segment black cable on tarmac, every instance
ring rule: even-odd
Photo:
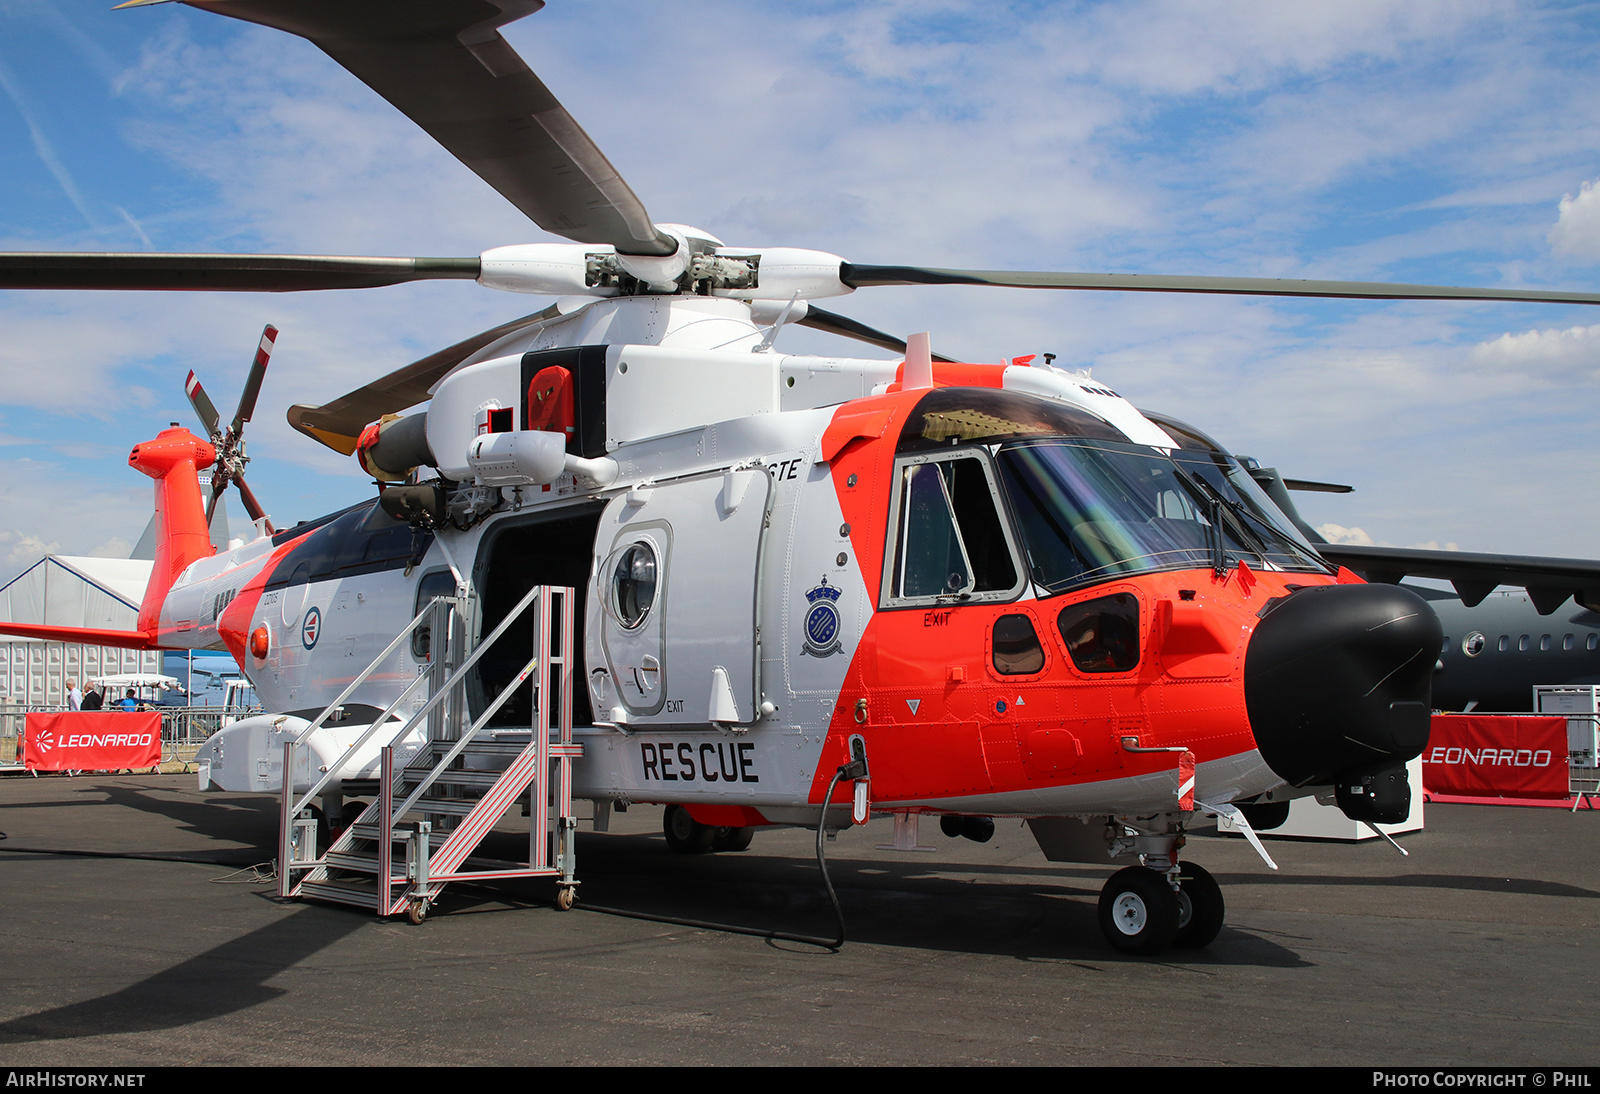
[[[846,767],[839,767],[824,796],[817,828],[816,857],[833,911],[838,933],[833,940],[815,936],[676,917],[582,903],[573,904],[573,909],[728,933],[749,935],[775,941],[788,941],[817,946],[837,954],[846,940],[846,930],[842,911],[825,862],[826,813],[837,785],[846,772]]]

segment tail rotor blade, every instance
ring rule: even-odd
[[[195,373],[191,369],[185,383],[185,391],[209,438],[216,436],[220,425],[220,416],[215,406],[209,398]]]
[[[206,524],[209,529],[219,501],[226,488],[226,480],[219,477],[221,473],[220,469],[214,469],[212,473],[211,491],[206,510]]]
[[[236,437],[241,433],[244,424],[251,420],[278,331],[275,326],[268,324],[264,330],[241,396],[237,411],[229,432]]]
[[[255,495],[242,476],[234,476],[233,483],[238,489],[244,506],[251,519],[256,521],[263,520],[267,515]],[[270,534],[275,531],[270,521],[266,521],[265,531]]]

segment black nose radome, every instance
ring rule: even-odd
[[[1402,764],[1420,754],[1428,741],[1432,672],[1442,638],[1441,622],[1423,599],[1403,587],[1380,584],[1351,584],[1300,589],[1272,606],[1253,633],[1245,660],[1245,693],[1248,715],[1261,755],[1276,773],[1295,786],[1330,784],[1343,772]]]

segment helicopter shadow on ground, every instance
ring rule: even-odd
[[[49,840],[27,839],[28,844],[48,842],[48,850],[205,862],[236,866],[251,865],[274,858],[273,842],[276,835],[278,802],[272,797],[232,795],[211,798],[175,793],[172,787],[111,776],[77,780],[67,793],[49,800],[6,803],[8,815],[31,810],[59,810],[63,805],[90,807],[80,816],[52,817],[52,835]],[[202,847],[168,850],[121,848],[126,832],[138,826],[135,820],[107,829],[102,823],[106,807],[118,807],[173,822],[206,842]]]
[[[0,1022],[0,1044],[66,1040],[179,1028],[250,1008],[286,994],[286,989],[269,986],[268,981],[373,922],[370,915],[343,914],[340,910],[306,905],[261,928],[231,940],[109,994]]]
[[[1121,954],[1104,942],[1098,923],[1098,896],[1107,871],[957,866],[947,871],[926,861],[829,859],[829,871],[844,917],[848,945],[855,943],[1009,957],[1019,960],[1098,963],[1153,960]],[[774,932],[832,938],[836,921],[814,858],[744,852],[686,856],[672,853],[659,835],[583,835],[579,836],[578,860],[583,864],[578,910],[608,909],[645,916],[721,924],[749,933]],[[1203,950],[1171,950],[1155,960],[1186,964],[1302,967],[1308,963],[1287,946],[1244,930],[1225,928],[1216,942]],[[498,899],[548,907],[553,886],[524,883],[491,891],[447,891],[437,907],[438,914],[491,908]],[[993,881],[972,879],[974,873],[995,876]],[[774,945],[799,945],[776,939]]]

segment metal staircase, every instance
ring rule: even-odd
[[[440,596],[425,607],[372,664],[285,749],[284,772],[294,772],[295,750],[337,711],[346,698],[426,622],[430,665],[344,754],[348,759],[376,733],[389,733],[389,743],[382,748],[378,796],[321,856],[316,856],[316,819],[308,804],[338,777],[343,763],[331,767],[309,790],[296,798],[287,774],[281,800],[279,896],[309,898],[370,908],[380,917],[403,913],[419,924],[446,884],[454,881],[553,876],[558,882],[557,907],[570,908],[575,895],[575,819],[571,801],[572,764],[583,752],[572,736],[574,589],[538,585],[463,659],[466,599]],[[465,687],[476,663],[532,606],[533,657],[474,720],[470,718]],[[490,861],[472,857],[484,839],[517,800],[526,800],[529,827],[526,861]],[[534,679],[532,724],[525,729],[484,729],[529,677]],[[418,695],[425,681],[430,695],[408,718],[394,714]]]

